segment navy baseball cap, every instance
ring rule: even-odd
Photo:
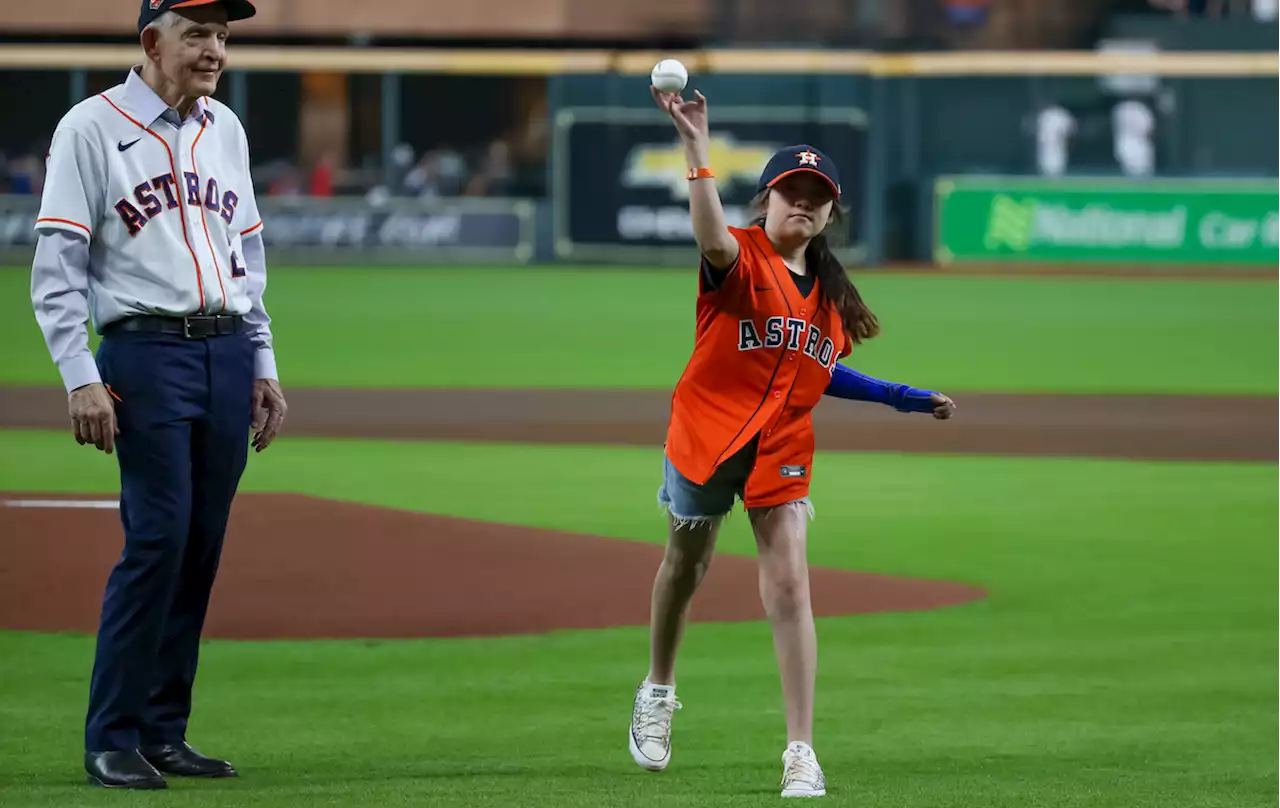
[[[141,0],[141,9],[138,21],[139,34],[149,24],[162,14],[168,11],[218,3],[223,4],[227,10],[229,22],[253,17],[256,13],[256,9],[249,0]]]
[[[807,144],[799,144],[781,148],[771,157],[762,172],[757,185],[757,192],[770,188],[783,178],[799,172],[810,172],[818,175],[828,182],[836,198],[840,198],[841,192],[838,171],[833,161],[817,148]]]

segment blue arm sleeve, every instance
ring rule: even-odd
[[[836,362],[831,381],[825,391],[825,395],[841,398],[886,404],[904,412],[932,412],[933,408],[930,398],[933,391],[884,381],[863,374]]]

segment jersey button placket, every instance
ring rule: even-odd
[[[200,240],[194,237],[202,223],[195,218],[203,208],[189,204],[187,197],[189,193],[185,176],[186,171],[191,169],[183,163],[184,157],[188,161],[192,160],[190,154],[184,154],[183,145],[184,126],[178,125],[175,129],[175,159],[180,176],[178,180],[182,190],[182,206],[187,225],[186,233],[191,247],[201,268],[201,272],[197,276],[197,282],[200,287],[199,296],[205,299],[205,306],[201,313],[208,309],[209,303],[204,287],[203,280],[204,261],[200,258],[202,249]]]
[[[795,360],[796,354],[795,350],[788,353],[788,361],[794,362]],[[801,308],[799,310],[799,314],[802,318],[807,316],[807,309]]]

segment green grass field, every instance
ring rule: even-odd
[[[813,491],[820,511],[811,531],[813,564],[979,582],[992,591],[989,600],[947,611],[822,620],[818,743],[837,804],[904,806],[1235,806],[1271,804],[1275,796],[1275,471],[1265,466],[825,455]],[[651,802],[662,805],[770,804],[774,799],[783,720],[766,626],[695,625],[682,657],[675,763],[661,776],[635,770],[622,743],[632,690],[647,661],[643,629],[468,641],[207,644],[192,740],[235,753],[247,776],[239,783],[182,783],[166,804],[275,806],[452,804],[593,805]],[[255,459],[245,483],[247,490],[291,490],[413,509],[660,541],[663,528],[653,506],[654,450],[481,446],[295,440]],[[4,805],[105,805],[119,798],[79,788],[76,762],[91,639],[0,633],[0,721],[0,794]],[[111,491],[115,470],[56,434],[9,433],[0,438],[0,487]],[[722,552],[752,554],[744,519],[727,527]],[[372,468],[398,472],[370,479]],[[494,500],[490,491],[522,492]]]
[[[966,581],[987,587],[989,598],[956,609],[821,620],[816,747],[830,780],[829,804],[894,808],[1218,808],[1275,805],[1277,794],[1277,468],[1273,465],[822,453],[817,460],[810,559],[813,564]],[[776,804],[784,725],[768,626],[747,624],[693,624],[681,655],[673,766],[659,775],[636,769],[623,745],[632,692],[647,663],[647,631],[642,628],[483,640],[208,642],[204,648],[190,740],[208,752],[232,756],[244,775],[236,782],[176,782],[167,795],[112,795],[81,786],[81,738],[93,639],[0,631],[0,806],[94,806],[144,802],[177,806],[724,806]],[[692,334],[689,277],[622,272],[281,270],[268,289],[286,385],[565,385],[661,387],[678,375]],[[887,331],[856,365],[871,372],[950,390],[1276,393],[1276,287],[1266,283],[886,276],[861,281]],[[388,506],[660,543],[665,530],[654,500],[662,449],[483,445],[302,439],[287,437],[252,459],[241,490],[292,491]],[[0,430],[0,490],[116,491],[115,460],[75,445],[66,434]],[[0,333],[6,344],[0,383],[58,384],[25,300],[25,274],[0,271]],[[720,552],[753,554],[745,518],[727,525]]]
[[[273,319],[283,383],[294,386],[670,387],[682,371],[693,339],[693,275],[672,271],[489,269],[284,269],[271,273],[266,302]],[[950,391],[1251,394],[1276,392],[1277,359],[1275,285],[1257,282],[1043,278],[928,277],[872,274],[857,279],[885,331],[845,361],[871,374]],[[58,384],[28,302],[27,272],[0,270],[0,340],[7,346],[0,384]]]

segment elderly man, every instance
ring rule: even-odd
[[[262,303],[266,274],[261,221],[252,187],[245,130],[233,111],[211,98],[225,65],[228,24],[256,13],[248,0],[142,0],[138,24],[144,58],[123,83],[73,106],[53,133],[40,212],[31,293],[37,320],[69,395],[69,411],[76,440],[118,457],[124,548],[106,583],[87,710],[85,767],[90,784],[121,788],[164,788],[166,776],[235,777],[232,765],[197,753],[185,740],[200,638],[233,498],[252,444],[258,452],[272,444],[287,409],[278,383],[268,317]],[[102,338],[96,357],[88,350],[88,316]]]

